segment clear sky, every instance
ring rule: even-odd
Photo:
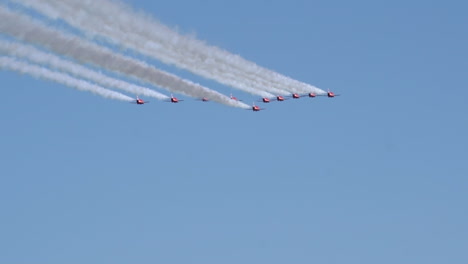
[[[336,98],[308,98],[265,105],[266,111],[255,113],[212,103],[201,103],[188,98],[178,105],[154,101],[142,106],[113,101],[13,72],[0,71],[4,99],[0,105],[0,263],[18,264],[29,263],[164,263],[168,264],[289,263],[411,264],[468,263],[468,139],[468,78],[468,4],[464,1],[370,1],[272,1],[264,0],[214,1],[135,1],[131,5],[153,15],[165,23],[285,75],[343,95]],[[231,92],[250,103],[252,96],[165,65],[167,70],[227,94]]]

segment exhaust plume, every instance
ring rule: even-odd
[[[105,1],[96,3],[92,1],[84,1],[83,3],[76,1],[51,1],[17,0],[25,6],[34,8],[54,19],[60,18],[88,33],[104,36],[113,43],[133,49],[143,54],[190,71],[194,73],[247,92],[265,97],[288,93],[284,90],[275,88],[269,83],[257,77],[248,76],[224,63],[205,55],[211,55],[214,50],[204,50],[205,54],[198,52],[194,48],[200,41],[181,36],[168,28],[154,21],[150,24],[146,24],[139,20],[139,15],[131,11],[126,12],[127,8],[114,2]],[[152,28],[148,31],[157,31],[159,36],[164,38],[158,39],[137,29],[133,31],[130,27],[137,22],[135,26]],[[105,12],[105,16],[98,10],[93,10],[97,6]],[[114,14],[118,17],[106,19]]]
[[[54,19],[62,19],[71,25],[95,36],[104,36],[111,42],[137,51],[143,54],[160,60],[168,64],[172,64],[200,75],[248,92],[252,89],[260,91],[264,90],[277,95],[284,95],[291,92],[324,94],[324,91],[313,86],[293,79],[259,66],[238,56],[216,47],[210,46],[192,37],[180,35],[175,31],[155,20],[148,15],[133,11],[130,7],[120,2],[105,0],[97,1],[83,0],[13,0],[26,6],[31,7]]]
[[[6,69],[19,72],[24,74],[28,74],[34,77],[48,80],[56,82],[79,90],[91,92],[98,95],[102,96],[106,98],[124,101],[128,101],[129,102],[133,100],[131,97],[125,95],[90,83],[82,80],[77,79],[65,74],[57,72],[52,71],[43,67],[23,62],[10,57],[0,56],[0,68]]]
[[[66,72],[76,77],[85,79],[106,87],[118,89],[138,95],[142,95],[156,98],[160,100],[164,100],[169,99],[169,97],[145,87],[138,86],[124,81],[112,78],[83,66],[63,59],[58,56],[49,53],[43,52],[31,46],[0,40],[0,52],[2,52],[15,57],[23,58],[38,64],[46,65],[57,70]]]
[[[114,52],[112,50],[84,40],[78,37],[70,35],[54,29],[50,28],[43,23],[18,12],[12,11],[4,7],[0,7],[0,31],[24,41],[40,45],[54,52],[73,58],[78,61],[84,63],[88,63],[138,79],[159,87],[175,92],[198,98],[206,97],[212,100],[230,106],[247,109],[249,106],[241,102],[235,101],[222,94],[186,80],[180,78],[174,75],[161,71],[146,63]]]

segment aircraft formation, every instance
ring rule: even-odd
[[[329,91],[325,94],[314,94],[316,93],[300,94],[294,93],[288,96],[283,96],[277,95],[279,96],[268,98],[270,97],[263,97],[256,102],[269,103],[275,101],[281,102],[290,99],[288,98],[297,99],[304,97],[314,98],[318,96],[325,96],[329,98],[333,98],[340,95],[333,92]],[[260,108],[257,104],[253,103],[250,109],[245,109],[255,112],[266,110],[265,108]],[[150,102],[142,99],[137,96],[135,100],[131,102],[138,105],[142,105]],[[175,97],[171,94],[170,99],[165,101],[166,102],[174,103],[178,103],[185,100],[181,100]],[[210,98],[204,97],[196,99],[195,100],[203,102],[210,102]],[[242,101],[236,97],[231,94],[229,99],[236,101]]]
[[[143,105],[150,102],[146,98],[151,97],[161,102],[176,103],[184,102],[172,94],[191,97],[200,102],[213,102],[256,112],[266,110],[254,102],[265,103],[278,102],[305,97],[314,98],[318,96],[325,96],[332,98],[339,95],[330,91],[326,92],[312,85],[285,76],[217,47],[211,46],[191,36],[183,35],[153,19],[148,15],[143,16],[123,3],[118,4],[112,0],[89,1],[75,0],[11,0],[16,6],[12,10],[8,4],[0,4],[0,68],[59,83],[78,90],[91,92],[105,98],[130,102],[137,105]],[[255,99],[252,105],[247,104],[232,94],[228,96],[214,90],[160,69],[144,59],[154,59],[230,87],[253,95]],[[59,21],[83,33],[79,36],[62,26],[56,27],[49,21]],[[170,97],[152,88],[165,90],[171,93]],[[134,98],[116,90],[138,96]],[[30,15],[32,10],[42,16]],[[125,49],[133,52],[122,53]],[[41,17],[50,19],[45,22]],[[142,55],[137,58],[135,54]]]

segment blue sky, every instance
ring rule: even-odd
[[[468,33],[467,4],[461,1],[278,1],[256,0],[225,3],[218,1],[166,1],[162,3],[132,0],[132,6],[146,11],[165,23],[283,74],[343,95],[336,98],[303,99],[267,105],[267,111],[254,113],[211,103],[200,103],[189,99],[178,105],[155,102],[141,106],[108,100],[56,84],[1,70],[4,99],[0,107],[2,127],[0,134],[0,249],[0,263],[175,263],[467,263],[468,233],[467,186],[468,129],[467,106]],[[252,96],[168,66],[162,68],[228,94],[232,92],[248,102],[254,100]]]

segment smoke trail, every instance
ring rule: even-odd
[[[121,90],[132,93],[156,98],[160,100],[164,100],[169,99],[169,97],[145,87],[139,86],[106,76],[106,75],[96,72],[78,64],[62,59],[55,55],[41,51],[31,46],[24,45],[0,40],[0,52],[3,52],[11,56],[20,57],[39,64],[47,65],[58,70],[67,72],[76,77],[87,79],[100,85]]]
[[[300,82],[259,66],[240,57],[215,47],[209,46],[201,41],[186,36],[182,36],[146,15],[136,13],[123,4],[105,0],[100,1],[72,0],[65,1],[59,0],[14,0],[26,6],[35,8],[46,15],[56,19],[60,18],[72,25],[92,34],[104,36],[112,42],[136,50],[141,53],[188,70],[200,75],[254,94],[251,90],[265,90],[274,94],[283,95],[289,92],[308,92],[323,93],[325,92],[313,86]]]
[[[123,4],[107,0],[98,1],[82,0],[14,0],[26,6],[34,8],[50,17],[63,19],[72,25],[95,35],[102,35],[112,42],[136,50],[141,53],[158,59],[166,63],[175,65],[200,75],[254,94],[251,90],[264,90],[277,95],[289,93],[285,91],[325,93],[324,91],[313,86],[300,82],[259,66],[242,58],[215,47],[209,46],[202,42],[193,38],[181,35],[144,14],[138,14]]]
[[[111,37],[114,43],[124,43],[134,49],[146,55],[155,57],[169,64],[175,64],[181,67],[192,71],[208,78],[214,79],[222,83],[232,86],[250,93],[266,97],[271,97],[275,94],[283,94],[287,93],[283,90],[272,88],[265,84],[259,83],[259,80],[247,80],[248,76],[242,76],[238,73],[234,73],[227,67],[223,64],[217,64],[213,61],[203,61],[206,63],[200,63],[200,60],[193,60],[193,54],[189,54],[174,53],[169,46],[162,49],[156,47],[147,39],[141,37],[130,31],[126,33],[114,31],[115,24],[103,24],[99,17],[92,17],[79,21],[67,15],[62,15],[66,20],[72,20],[75,26],[82,24],[91,32],[94,27],[100,32],[109,30],[114,37]],[[55,10],[56,4],[50,5],[41,2],[31,1],[20,1],[20,2],[27,6],[40,8],[43,12],[52,17],[57,18],[62,10],[67,13],[70,11],[74,15],[77,13],[75,8],[59,1],[56,5],[60,6],[60,10]]]
[[[154,85],[171,91],[185,94],[196,98],[206,97],[211,100],[231,106],[247,109],[249,106],[241,102],[235,101],[222,94],[186,80],[180,78],[176,76],[159,70],[145,63],[129,57],[115,53],[109,49],[59,31],[48,27],[42,23],[22,14],[10,10],[4,7],[0,7],[0,31],[27,42],[35,43],[43,46],[57,53],[71,57],[80,62],[93,64],[97,66],[145,81]]]
[[[68,75],[61,73],[52,71],[48,69],[38,66],[30,64],[20,61],[10,57],[0,56],[0,68],[9,69],[7,70],[17,71],[22,73],[31,75],[37,78],[45,79],[59,83],[76,89],[84,91],[88,91],[106,98],[119,100],[126,101],[132,101],[132,98],[120,93],[110,90],[104,88],[87,82],[82,80],[76,79]]]

